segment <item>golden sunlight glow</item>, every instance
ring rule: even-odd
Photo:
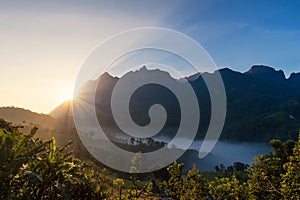
[[[63,102],[68,100],[72,100],[73,98],[73,91],[74,89],[72,84],[66,84],[57,89],[57,96],[56,100],[59,104]]]

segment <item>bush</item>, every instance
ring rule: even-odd
[[[30,134],[26,135],[20,132],[17,127],[13,127],[11,124],[7,123],[4,120],[0,120],[0,180],[0,199],[102,199],[107,198],[109,194],[106,175],[98,169],[92,163],[83,162],[70,155],[65,153],[66,147],[57,149],[55,143],[54,137],[45,142],[34,138],[37,128],[33,128]]]

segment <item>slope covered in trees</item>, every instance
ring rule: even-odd
[[[219,70],[224,82],[227,100],[227,114],[224,128],[221,137],[224,140],[228,140],[258,142],[266,142],[275,138],[283,140],[292,139],[296,139],[300,128],[300,75],[295,73],[288,78],[286,78],[283,72],[266,66],[253,66],[250,70],[244,73],[233,71],[227,68]],[[136,123],[142,125],[148,124],[150,120],[148,114],[149,107],[154,104],[160,104],[164,106],[168,115],[165,127],[161,132],[171,137],[173,133],[168,133],[168,128],[178,128],[180,121],[180,107],[173,93],[166,88],[153,84],[148,84],[140,88],[132,95],[129,106],[131,116]],[[97,115],[100,124],[108,129],[117,130],[116,132],[120,132],[113,118],[111,108],[111,96],[115,85],[121,77],[113,77],[108,73],[104,73],[97,80],[87,82],[81,89],[77,98],[88,100],[90,94],[97,83],[95,101]],[[186,78],[192,86],[198,98],[201,118],[198,131],[198,139],[203,138],[209,124],[211,112],[210,98],[207,87],[202,76],[213,76],[216,72],[212,74],[206,73],[194,75]],[[149,75],[150,73],[158,76],[163,73],[168,74],[160,70],[150,70],[144,67],[134,72],[128,72],[135,76],[142,77]],[[68,113],[66,104],[57,108],[54,113]],[[179,84],[187,84],[180,80],[175,80]],[[59,108],[65,110],[59,112]],[[169,75],[170,80],[174,79]]]
[[[71,155],[66,148],[57,148],[53,137],[44,142],[33,137],[36,132],[36,127],[27,135],[22,134],[18,129],[4,120],[0,120],[0,199],[125,199],[157,199],[165,197],[173,199],[243,199],[300,199],[300,136],[298,142],[292,141],[282,142],[278,140],[272,140],[269,144],[274,148],[274,152],[267,155],[260,155],[254,158],[253,164],[246,170],[241,168],[248,178],[243,180],[237,178],[238,171],[233,171],[233,176],[221,177],[216,176],[213,180],[209,180],[194,167],[184,175],[182,170],[183,164],[175,162],[167,168],[167,173],[163,170],[143,176],[135,174],[134,170],[127,176],[118,177],[117,173],[111,173],[97,166],[91,162],[83,162]],[[132,162],[132,170],[137,167],[136,163],[142,154],[138,152]]]

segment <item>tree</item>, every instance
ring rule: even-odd
[[[182,195],[181,199],[184,200],[202,200],[200,199],[206,200],[208,197],[209,192],[209,188],[208,181],[205,180],[199,172],[195,165],[193,165],[193,168],[187,172],[186,178],[184,186],[184,192]]]
[[[220,172],[220,169],[218,165],[217,164],[214,168],[216,172]]]
[[[182,173],[183,165],[184,164],[175,162],[167,168],[170,174],[170,177],[168,181],[164,181],[162,187],[164,189],[165,189],[168,196],[174,199],[187,200],[196,200],[207,199],[209,193],[208,184],[207,180],[202,177],[195,165],[194,165],[192,169],[188,171],[186,176],[185,177]]]
[[[232,177],[228,178],[216,178],[215,181],[211,181],[209,184],[209,189],[210,197],[213,199],[219,200],[236,199],[234,200],[248,199],[248,196],[247,187],[246,183],[242,184],[239,183],[239,182],[234,175]]]
[[[284,143],[278,140],[271,140],[268,144],[274,148],[274,152],[267,155],[259,155],[254,158],[255,162],[249,170],[249,182],[248,180],[250,196],[253,199],[259,199],[263,198],[270,199],[281,199],[286,198],[285,194],[281,192],[281,175],[286,173],[286,168],[285,170],[283,166],[289,161],[289,157],[292,155],[294,146],[295,146],[295,141],[288,141]]]
[[[56,148],[54,137],[45,142],[38,139],[34,138],[37,128],[33,128],[29,134],[25,135],[16,128],[0,119],[0,180],[0,199],[104,199],[110,196],[108,189],[106,174],[91,163],[83,162],[75,158],[65,151],[68,145],[63,148]]]
[[[285,171],[286,169],[286,173],[282,175],[281,187],[281,191],[286,199],[296,200],[300,199],[300,133],[297,145],[295,146],[293,150],[293,154],[289,157],[289,162],[287,162],[284,166]]]
[[[183,163],[177,163],[176,161],[171,165],[167,168],[167,169],[170,175],[170,177],[168,181],[164,181],[162,184],[162,189],[164,189],[166,194],[170,197],[176,199],[180,199],[182,195],[184,192],[184,181],[182,173],[183,165]]]
[[[113,181],[113,185],[115,186],[119,193],[119,200],[125,199],[124,198],[122,194],[122,188],[123,188],[125,183],[123,179],[118,178],[114,180]]]

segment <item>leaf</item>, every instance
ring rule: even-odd
[[[30,138],[34,136],[36,133],[38,129],[39,128],[35,127],[33,128],[32,128],[30,133],[29,136]]]
[[[42,176],[41,178],[37,173],[30,171],[25,171],[25,174],[34,181],[43,182]]]
[[[50,147],[50,152],[48,156],[48,159],[50,163],[54,161],[55,157],[56,145],[55,139],[56,138],[52,137],[51,136],[49,145]]]

